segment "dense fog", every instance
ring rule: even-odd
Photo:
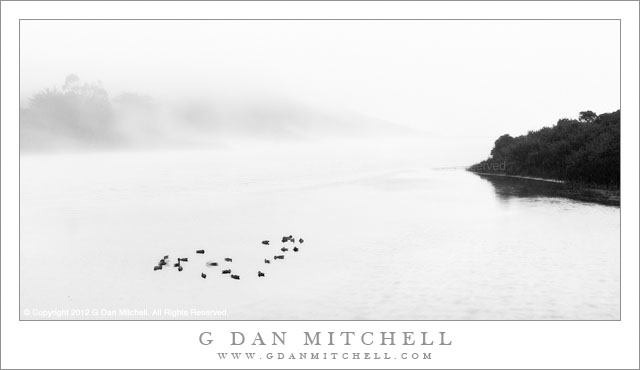
[[[435,153],[450,159],[440,165],[467,165],[486,157],[496,138],[504,134],[518,135],[556,122],[560,117],[572,118],[583,109],[605,112],[619,110],[619,39],[617,22],[535,21],[526,22],[342,21],[25,21],[21,23],[21,147],[24,152],[48,150],[222,146],[234,141],[320,141],[399,137],[430,140]]]
[[[425,137],[427,133],[351,112],[326,109],[322,110],[291,100],[246,97],[242,99],[225,96],[160,101],[151,96],[125,92],[113,98],[99,82],[83,82],[76,74],[70,74],[61,86],[45,90],[34,95],[21,110],[21,145],[24,150],[148,147],[160,147],[216,145],[232,140],[264,140],[268,141],[289,140],[315,141],[325,139],[361,139],[368,138]]]

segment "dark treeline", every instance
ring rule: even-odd
[[[598,115],[590,111],[581,112],[578,119],[560,119],[555,126],[543,128],[515,138],[507,134],[498,138],[489,158],[468,168],[472,172],[497,173],[509,175],[539,177],[614,188],[619,188],[620,180],[620,110]]]

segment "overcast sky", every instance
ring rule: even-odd
[[[313,105],[345,109],[441,135],[495,137],[503,133],[518,134],[552,124],[562,117],[575,117],[579,111],[589,109],[601,113],[619,109],[619,26],[617,21],[21,21],[21,93],[24,98],[45,87],[60,86],[68,74],[75,73],[84,81],[101,81],[112,96],[125,91],[137,92],[163,98],[210,94],[294,99]]]

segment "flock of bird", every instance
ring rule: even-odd
[[[299,238],[296,245],[296,239],[291,235],[287,236],[283,236],[281,240],[282,244],[293,243],[293,252],[300,252],[300,246],[304,243],[304,239]],[[171,266],[169,255],[165,255],[154,267],[154,271],[162,270],[166,267]],[[183,263],[189,262],[189,257],[179,257],[175,263],[173,263],[173,267],[179,271],[183,271]],[[230,279],[240,280],[240,276],[232,273],[232,268],[226,268],[221,271],[221,273],[230,275]],[[216,267],[220,266],[218,262],[209,261],[205,263],[207,267]],[[273,260],[284,260],[285,254],[273,255]],[[230,263],[234,262],[232,258],[227,257],[223,259],[225,263]],[[261,245],[270,246],[270,240],[262,240]],[[290,250],[283,245],[280,250],[283,254]],[[259,270],[258,269],[257,274],[258,277],[265,277],[265,273]],[[195,252],[197,254],[205,254],[205,249],[200,249]],[[201,271],[201,278],[205,279],[207,278],[207,274]],[[264,258],[264,264],[271,264],[271,260]]]

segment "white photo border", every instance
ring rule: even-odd
[[[2,2],[2,123],[1,127],[2,199],[1,270],[2,368],[100,367],[115,368],[283,368],[318,367],[383,368],[393,367],[466,368],[638,368],[638,41],[638,2],[632,2],[420,2],[385,2],[381,1],[333,2],[148,2]],[[18,129],[19,41],[19,19],[97,19],[202,18],[203,14],[211,15],[206,18],[269,19],[380,19],[585,19],[619,19],[621,32],[621,107],[625,107],[622,123],[622,149],[621,262],[621,321],[616,321],[242,321],[140,322],[36,322],[20,321],[16,309],[19,305],[19,133]],[[293,336],[303,331],[430,331],[447,331],[454,343],[450,348],[433,348],[433,357],[429,362],[402,360],[329,360],[325,361],[275,360],[220,360],[216,353],[224,351],[255,351],[251,347],[235,348],[229,345],[228,334],[232,331],[253,333],[258,332],[287,331]],[[202,331],[219,333],[220,342],[213,346],[202,346],[197,339]],[[301,352],[309,350],[299,340],[284,348],[268,348],[269,351]],[[353,344],[352,348],[322,348],[329,352],[345,349],[350,352],[371,350]]]

